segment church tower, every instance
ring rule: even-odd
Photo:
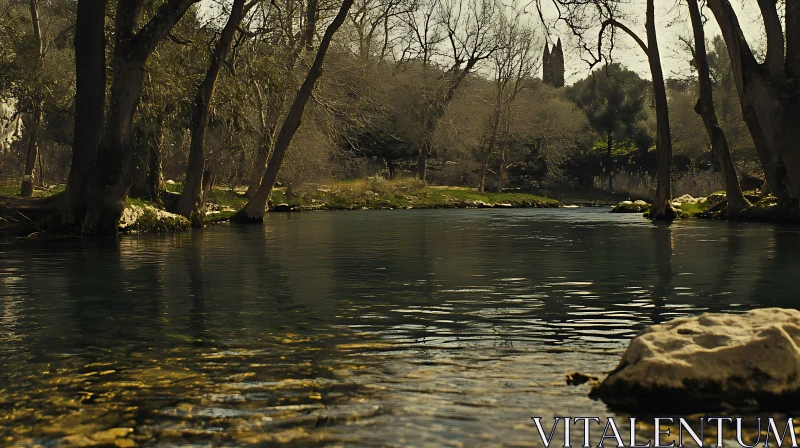
[[[542,68],[543,72],[542,79],[544,83],[549,84],[557,88],[563,87],[565,80],[565,74],[563,50],[561,42],[559,37],[556,45],[550,50],[549,46],[546,42],[542,59]]]
[[[552,72],[550,66],[550,55],[549,46],[547,42],[545,42],[544,52],[542,59],[542,71],[543,69],[542,77],[542,81],[547,84],[552,84]]]
[[[561,41],[559,38],[557,43],[550,55],[549,60],[551,75],[551,84],[557,88],[563,87],[565,82],[565,74],[564,59]]]

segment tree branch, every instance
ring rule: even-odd
[[[604,21],[599,32],[598,43],[598,54],[601,54],[602,38],[604,31],[608,26],[612,26],[621,30],[627,33],[638,44],[640,48],[644,51],[645,55],[649,55],[649,51],[647,46],[644,41],[629,28],[623,24],[612,18],[609,18]]]

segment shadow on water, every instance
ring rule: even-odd
[[[800,255],[798,228],[688,221],[662,228],[636,216],[612,215],[603,210],[450,210],[269,215],[264,227],[221,227],[177,235],[127,236],[118,242],[76,241],[54,244],[0,243],[0,440],[11,445],[66,443],[85,444],[312,446],[479,446],[537,446],[538,435],[529,418],[533,415],[609,415],[604,405],[586,398],[586,388],[566,388],[563,375],[576,370],[598,374],[614,368],[629,339],[646,325],[705,311],[740,312],[756,306],[793,306],[793,268]]]

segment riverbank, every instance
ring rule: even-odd
[[[277,187],[273,192],[269,205],[269,212],[288,212],[334,210],[466,208],[553,208],[562,206],[560,201],[545,196],[523,192],[479,192],[472,188],[449,186],[433,186],[411,179],[388,181],[380,179],[364,179],[305,186],[298,188]],[[182,188],[182,184],[169,181],[163,202],[167,204],[165,211],[152,201],[128,197],[126,208],[120,223],[120,231],[140,233],[178,231],[188,229],[190,224],[185,218],[169,213]],[[19,208],[25,203],[37,201],[18,197],[19,189],[14,186],[4,186],[0,194],[0,236],[12,236],[41,235],[51,233],[64,233],[52,219],[41,222]],[[207,200],[205,224],[228,222],[230,217],[244,206],[248,200],[245,188],[223,186],[212,189]],[[45,189],[37,189],[34,193],[35,198],[46,198],[62,192],[65,187],[61,185]],[[52,216],[56,208],[45,209]]]
[[[326,210],[403,209],[471,208],[553,208],[562,206],[558,200],[535,194],[520,192],[480,192],[472,188],[447,186],[432,186],[413,180],[386,181],[382,180],[354,180],[323,184],[305,186],[301,189],[277,188],[273,191],[269,206],[271,212],[317,211]],[[225,222],[247,202],[244,188],[221,187],[214,190],[209,197],[208,202],[206,223]],[[181,188],[178,184],[169,188],[177,192]]]
[[[709,196],[696,198],[686,195],[673,199],[672,204],[677,209],[679,219],[704,219],[761,222],[770,223],[786,223],[795,224],[799,222],[796,214],[786,214],[779,209],[777,198],[771,194],[763,195],[757,195],[751,192],[745,195],[751,205],[732,215],[728,215],[726,195],[722,190],[711,194]],[[615,205],[611,211],[615,213],[642,213],[644,217],[649,217],[651,204],[641,201],[623,201]]]

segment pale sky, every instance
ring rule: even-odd
[[[660,53],[665,78],[688,76],[692,75],[692,70],[689,64],[690,54],[680,38],[692,38],[692,30],[684,0],[655,0]],[[581,58],[581,53],[577,40],[562,22],[553,22],[557,18],[556,12],[549,0],[540,0],[546,8],[545,19],[549,21],[551,43],[561,37],[565,60],[565,77],[567,85],[586,77],[589,72],[588,63]],[[757,55],[766,42],[760,14],[755,0],[731,0],[747,39]],[[650,78],[648,61],[638,46],[625,32],[618,31],[616,37],[613,60],[640,74],[645,80]],[[646,0],[619,0],[621,11],[625,16],[619,20],[630,28],[646,43],[646,36],[644,27]],[[704,8],[702,12],[708,19],[705,32],[707,40],[711,40],[713,36],[719,34],[719,29],[713,16],[708,8]],[[527,11],[534,28],[544,31],[534,5],[530,3]],[[202,0],[200,8],[206,12],[212,10],[214,2],[223,0]],[[599,29],[599,23],[598,28],[589,34],[595,40]],[[609,35],[608,29],[604,35],[606,43]],[[518,0],[523,4],[533,0]],[[542,46],[537,51],[541,56]],[[536,75],[541,77],[541,68]]]
[[[665,78],[690,74],[689,59],[690,55],[679,37],[692,37],[692,30],[684,0],[656,0],[656,19],[660,52]],[[550,37],[554,41],[561,36],[565,56],[566,83],[570,84],[585,77],[588,72],[588,64],[582,60],[577,41],[562,23],[558,23]],[[762,34],[761,17],[755,0],[732,0],[732,4],[737,11],[740,23],[751,46],[755,50],[765,44],[765,39]],[[649,66],[646,58],[636,43],[623,32],[617,32],[613,60],[637,72],[645,78],[649,78]],[[622,8],[627,17],[622,22],[637,33],[642,40],[646,41],[644,25],[645,20],[645,0],[629,0]],[[711,12],[706,8],[703,13],[709,18],[706,27],[706,37],[709,41],[714,35],[719,34],[719,29]],[[591,34],[596,39],[597,30]],[[608,38],[608,29],[603,37]]]

